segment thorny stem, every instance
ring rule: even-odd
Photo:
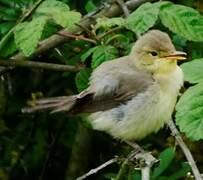
[[[191,167],[193,173],[196,180],[202,180],[202,179],[201,175],[199,171],[192,155],[188,147],[187,146],[184,142],[182,138],[173,121],[174,120],[170,120],[169,124],[168,122],[168,127],[169,127],[172,133],[172,136],[174,136],[176,140],[176,141],[182,150],[186,158],[189,163],[189,164]]]

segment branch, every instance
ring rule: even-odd
[[[109,6],[105,6],[99,9],[99,11],[95,13],[91,13],[91,15],[89,16],[84,17],[80,22],[79,24],[83,27],[88,28],[96,23],[95,19],[102,16],[111,17],[117,16],[121,14],[122,13],[122,9],[121,8],[116,2]],[[47,39],[42,41],[39,46],[36,50],[32,57],[33,57],[44,52],[61,44],[69,41],[71,39],[70,38],[59,36],[61,35],[54,34],[56,35],[53,35]],[[142,4],[146,2],[150,2],[154,0],[130,0],[125,3],[127,7],[131,10],[132,10],[136,8]],[[82,33],[84,29],[77,25],[72,31],[69,31],[69,33],[76,34]],[[21,60],[28,59],[21,53],[19,53],[14,56],[10,59],[17,59]],[[62,30],[58,32],[63,34],[67,32],[67,28]]]
[[[112,164],[118,161],[118,157],[114,157],[116,158],[111,159],[103,164],[94,169],[90,170],[89,172],[77,178],[76,180],[82,180],[86,178],[91,175],[95,174],[99,171]]]
[[[73,38],[77,40],[80,40],[78,39],[82,40],[92,43],[96,45],[97,43],[95,40],[85,37],[82,35],[76,35],[71,33],[65,32],[58,32],[57,34],[61,36],[63,36],[67,38]]]
[[[172,136],[174,136],[176,140],[176,141],[182,150],[186,158],[189,163],[189,164],[191,167],[193,173],[196,180],[202,180],[202,179],[201,175],[198,169],[191,153],[189,149],[185,143],[184,142],[182,138],[173,121],[174,120],[170,120],[170,123],[169,121],[168,125],[172,133]]]
[[[126,142],[127,144],[134,148],[134,151],[131,153],[130,154],[123,163],[116,178],[116,180],[121,180],[125,179],[126,175],[128,172],[128,164],[129,162],[133,162],[133,164],[137,163],[139,166],[141,170],[142,178],[142,180],[150,180],[150,170],[154,163],[156,163],[158,160],[152,156],[149,152],[145,152],[143,148],[138,145],[138,144],[127,141]],[[143,163],[144,160],[144,165]]]
[[[78,34],[84,31],[84,28],[88,29],[90,26],[95,24],[96,22],[95,20],[96,18],[105,16],[110,18],[111,17],[117,16],[121,14],[122,13],[122,9],[117,3],[113,3],[109,6],[104,6],[100,7],[93,12],[88,14],[80,21],[79,25],[75,26],[75,28],[70,32],[73,34]],[[61,44],[69,41],[71,38],[64,37],[57,34],[55,34],[50,37],[40,42],[38,47],[30,58],[32,58],[40,54],[44,53],[44,52]],[[154,0],[130,0],[125,3],[125,5],[131,10],[132,10],[136,8],[142,4],[146,2],[150,2]],[[23,53],[19,52],[10,59],[17,60],[24,60],[28,58]],[[1,70],[0,75],[1,75],[13,69],[9,67],[10,68],[5,68]],[[67,33],[67,29],[63,29],[58,33],[62,34]],[[39,0],[38,3],[42,1],[40,0]]]
[[[130,13],[127,6],[123,0],[116,0],[116,1],[121,8],[124,14],[125,18],[127,18],[130,14]]]
[[[5,66],[9,67],[9,70],[13,68],[11,67],[21,67],[38,68],[57,71],[62,71],[77,72],[83,68],[78,66],[65,65],[50,63],[39,62],[33,61],[17,60],[0,60],[0,64],[1,66]]]

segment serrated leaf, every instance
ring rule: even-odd
[[[62,26],[62,27],[71,29],[72,28],[75,26],[75,23],[79,22],[80,18],[81,20],[81,14],[78,12],[73,11],[69,11],[69,6],[62,2],[54,0],[47,0],[42,3],[36,11],[36,15],[38,16],[42,15],[47,16],[49,19],[53,19],[55,23],[56,23]]]
[[[159,13],[162,22],[164,26],[168,27],[171,31],[180,35],[189,40],[194,41],[202,41],[203,39],[203,16],[200,15],[199,12],[189,7],[188,7],[181,5],[177,5],[170,3],[169,3],[166,5],[161,7],[160,10],[160,15]]]
[[[93,69],[97,67],[102,63],[106,61],[114,59],[118,57],[118,50],[114,47],[110,45],[106,46],[107,45],[99,45],[101,46],[96,46],[96,47],[93,53],[92,57],[92,61],[91,66]]]
[[[116,18],[98,18],[97,20],[97,24],[95,25],[95,29],[101,28],[101,27],[106,29],[116,26],[124,26],[125,24],[125,20],[123,18],[119,17],[114,17]]]
[[[75,23],[79,22],[81,18],[81,14],[78,12],[73,11],[70,11],[66,12],[62,12],[59,14],[55,14],[53,17],[53,18],[57,24],[58,24],[65,28],[68,28],[69,30],[73,28],[74,26],[75,28]]]
[[[192,61],[184,63],[181,66],[182,71],[183,69],[184,75],[184,79],[189,82],[192,83],[196,83],[203,82],[203,75],[202,71],[203,67],[203,58],[201,59],[196,59]]]
[[[43,2],[37,9],[35,13],[35,14],[39,15],[43,15],[41,14],[45,15],[60,14],[60,13],[69,11],[70,9],[68,5],[62,2],[54,0],[47,0]]]
[[[90,69],[85,68],[87,69],[82,69],[81,71],[77,73],[75,81],[76,81],[76,85],[79,92],[80,92],[88,87],[89,78],[91,74],[92,70]]]
[[[29,22],[25,22],[20,24],[16,26],[15,31],[15,40],[17,47],[19,47],[25,55],[26,56],[30,56],[35,50],[41,37],[44,27],[47,21],[47,19],[43,17],[38,17],[40,18],[36,18]]]
[[[180,131],[185,133],[187,137],[188,137],[193,140],[198,140],[203,139],[203,82],[189,88],[181,97],[176,106],[176,122],[180,129]]]
[[[175,155],[175,153],[174,148],[169,148],[165,149],[160,155],[159,158],[160,162],[159,166],[155,168],[152,175],[152,179],[155,179],[153,180],[157,179],[157,177],[161,175],[169,166],[173,159]]]
[[[127,28],[138,34],[143,33],[153,26],[158,18],[159,8],[157,5],[150,3],[145,3],[137,9],[132,13],[131,13],[127,19],[126,28]]]

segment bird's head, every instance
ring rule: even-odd
[[[167,34],[158,30],[152,30],[145,34],[137,40],[131,52],[130,56],[131,58],[135,63],[138,68],[143,69],[149,71],[153,73],[165,73],[169,72],[174,69],[175,66],[176,68],[177,60],[182,60],[186,59],[186,53],[178,51],[177,52],[175,48],[171,41],[171,40]]]

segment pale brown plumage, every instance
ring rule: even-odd
[[[168,35],[167,34],[157,30],[152,30],[147,33],[136,42],[132,50],[130,55],[109,61],[105,62],[95,69],[91,75],[89,87],[81,93],[76,95],[52,98],[36,101],[36,107],[24,108],[23,111],[28,113],[46,109],[50,109],[54,112],[65,111],[72,115],[86,113],[91,113],[90,119],[92,124],[95,129],[107,131],[115,137],[125,139],[139,139],[154,131],[157,131],[168,120],[169,120],[173,110],[179,90],[183,82],[182,73],[175,60],[182,59],[186,59],[182,56],[186,54],[184,54],[176,51]]]

